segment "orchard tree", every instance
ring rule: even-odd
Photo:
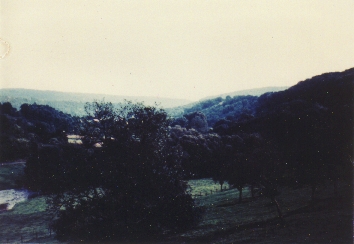
[[[214,133],[205,133],[203,134],[194,129],[189,129],[183,128],[179,125],[174,125],[176,126],[170,128],[170,132],[171,140],[175,144],[180,146],[183,151],[183,158],[182,162],[183,170],[188,174],[189,178],[199,178],[214,177],[215,174],[215,170],[218,170],[220,151],[222,147],[222,142],[221,138],[218,134]],[[217,182],[218,180],[214,180]]]
[[[228,183],[234,187],[236,187],[239,193],[239,197],[238,201],[242,203],[242,197],[243,189],[250,181],[250,161],[249,156],[247,152],[249,150],[246,146],[244,138],[243,138],[238,135],[231,135],[233,136],[228,136],[224,138],[225,142],[229,145],[225,149],[226,157],[224,157],[226,160],[226,170],[227,174],[225,176]]]

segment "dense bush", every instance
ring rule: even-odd
[[[187,187],[183,180],[183,172],[181,166],[181,150],[176,146],[169,143],[168,126],[170,122],[165,112],[152,107],[146,107],[141,104],[135,104],[127,103],[117,110],[109,103],[95,102],[86,106],[87,116],[82,119],[81,132],[84,144],[82,148],[76,149],[69,145],[65,147],[49,147],[43,148],[31,157],[27,163],[26,174],[30,183],[35,189],[53,193],[48,204],[57,215],[57,219],[53,222],[52,226],[60,240],[75,241],[83,240],[88,241],[109,241],[156,238],[163,233],[174,232],[188,228],[196,223],[200,215],[191,196],[186,193]]]

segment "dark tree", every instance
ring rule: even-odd
[[[12,105],[10,102],[5,102],[1,104],[0,105],[0,114],[14,115],[16,112],[17,111],[15,107],[14,109]]]
[[[45,176],[45,180],[57,180],[57,184],[63,186],[54,188],[54,194],[48,202],[51,210],[57,214],[57,219],[53,222],[52,226],[60,240],[75,241],[81,240],[88,241],[111,241],[155,238],[163,233],[175,232],[189,227],[197,222],[200,214],[191,196],[186,193],[187,186],[182,179],[183,175],[180,161],[182,152],[178,146],[169,143],[168,127],[170,122],[165,112],[154,107],[147,107],[141,104],[126,103],[116,110],[111,104],[102,102],[95,102],[86,106],[88,115],[82,119],[81,133],[85,147],[86,155],[79,157],[72,156],[74,152],[68,153],[68,149],[62,150],[58,158],[64,162],[47,160],[58,165],[65,165],[53,169],[60,174],[56,177]]]
[[[20,113],[27,122],[30,122],[31,126],[24,126],[28,132],[35,133],[40,137],[43,142],[47,143],[50,138],[57,137],[61,137],[63,133],[70,133],[74,132],[74,128],[77,121],[70,115],[66,114],[51,107],[47,105],[43,105],[31,104],[33,105],[26,104],[22,104],[20,109]]]
[[[246,173],[246,169],[247,163],[244,162],[243,153],[243,145],[244,141],[240,136],[234,135],[223,136],[221,143],[220,141],[217,150],[213,150],[211,167],[212,177],[215,182],[219,182],[221,185],[225,182],[227,182],[232,186],[237,188],[239,192],[239,202],[243,201],[242,200],[242,190],[244,186],[248,183],[248,177]]]
[[[208,130],[208,125],[206,116],[201,112],[194,112],[184,116],[188,121],[187,129],[188,128],[192,128],[202,133],[206,133]]]
[[[172,126],[178,125],[182,127],[187,127],[188,125],[188,121],[184,116],[179,118],[173,119],[175,120],[171,123],[171,127]]]
[[[214,177],[215,171],[218,167],[217,166],[220,161],[218,158],[220,154],[219,152],[222,147],[222,142],[221,138],[218,134],[214,133],[201,133],[193,129],[189,129],[183,128],[177,125],[170,129],[170,133],[171,139],[175,145],[179,145],[183,151],[183,158],[182,162],[183,170],[188,174],[186,175],[189,179],[192,178],[205,178]]]
[[[79,188],[83,182],[87,183],[95,179],[88,177],[93,175],[86,173],[82,173],[92,166],[87,163],[89,155],[84,149],[76,145],[72,145],[68,144],[64,145],[39,145],[35,142],[31,142],[30,149],[30,155],[26,162],[24,183],[26,187],[32,191],[38,191],[44,194],[61,194],[73,188]]]

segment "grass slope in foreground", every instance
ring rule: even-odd
[[[244,200],[242,204],[237,203],[238,193],[236,189],[230,189],[225,183],[227,190],[220,191],[220,185],[216,184],[210,179],[190,180],[191,194],[200,196],[195,196],[196,204],[205,207],[205,214],[200,224],[191,230],[177,235],[167,237],[162,243],[295,243],[352,243],[352,187],[348,185],[341,185],[339,189],[339,196],[334,195],[332,187],[320,187],[317,192],[318,200],[313,208],[310,204],[311,189],[307,187],[295,190],[286,188],[281,189],[282,193],[278,198],[285,218],[285,227],[278,222],[276,210],[268,198],[262,197],[251,198],[248,188],[244,189]],[[52,233],[51,237],[47,226],[51,217],[46,210],[45,197],[37,197],[24,202],[16,204],[12,210],[0,212],[0,243],[20,243],[22,238],[23,243],[57,243]],[[5,181],[8,186],[12,186],[8,177],[14,180],[12,173],[7,176],[4,172],[20,173],[21,167],[17,165],[7,165],[4,169],[0,164],[0,182]]]
[[[40,242],[43,243],[57,243],[52,234],[51,237],[48,228],[48,224],[51,219],[51,217],[46,210],[46,206],[45,197],[36,197],[24,202],[17,203],[10,211],[0,211],[0,243],[19,243],[23,242],[36,243]],[[25,165],[24,163],[14,162],[16,163],[0,163],[0,190],[14,189],[18,188],[16,181],[23,173]]]
[[[173,238],[186,243],[264,243],[353,243],[353,235],[352,186],[341,184],[338,195],[334,193],[330,186],[322,186],[317,189],[317,200],[313,207],[310,202],[311,190],[308,186],[296,190],[285,187],[281,189],[281,194],[278,198],[284,216],[285,224],[281,224],[278,218],[276,209],[267,197],[261,197],[251,198],[249,189],[244,189],[244,202],[240,204],[237,201],[238,191],[234,189],[228,190],[205,196],[196,197],[196,201],[198,205],[206,207],[206,212],[202,221],[196,228]],[[193,190],[193,184],[200,188],[201,181],[203,181],[206,188],[211,186],[213,180],[203,180],[189,181]],[[192,189],[192,194],[196,193],[199,194],[199,190],[194,193]]]

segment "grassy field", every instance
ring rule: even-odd
[[[226,191],[195,197],[197,205],[206,207],[206,211],[201,223],[193,229],[187,232],[172,238],[186,243],[304,243],[353,243],[353,231],[352,186],[342,184],[338,197],[330,186],[323,186],[317,189],[317,202],[312,206],[310,202],[311,189],[307,187],[295,190],[284,187],[281,191],[281,195],[278,198],[284,217],[284,223],[279,220],[275,206],[265,197],[258,197],[252,199],[248,188],[243,189],[244,197],[244,201],[240,205],[238,202],[238,191],[234,189],[224,190]],[[209,179],[190,181],[192,193],[197,194],[203,189],[209,189],[213,186],[213,182]],[[197,190],[194,193],[193,188]]]
[[[51,217],[46,211],[45,197],[38,197],[16,204],[12,210],[0,212],[0,243],[17,243],[26,242],[35,243],[39,242],[44,243],[55,243],[58,242],[54,240],[53,235],[50,238],[50,233],[48,229],[48,224]],[[23,173],[23,170],[26,164],[20,163],[16,164],[0,164],[0,190],[11,189],[17,188],[16,181]]]
[[[220,192],[221,188],[219,183],[215,183],[212,179],[199,179],[195,180],[189,180],[188,183],[190,187],[190,194],[192,194],[192,196],[203,196],[211,194],[216,194],[214,193]],[[223,189],[229,189],[229,187],[228,183],[224,183],[223,185]]]
[[[283,224],[279,221],[276,210],[268,198],[262,197],[251,198],[249,189],[247,187],[243,190],[244,196],[244,203],[238,204],[238,191],[225,184],[226,190],[220,191],[220,185],[215,183],[210,179],[189,180],[190,189],[197,205],[205,208],[205,213],[199,225],[186,232],[167,237],[160,243],[353,243],[353,235],[352,186],[342,184],[339,189],[339,196],[335,195],[330,187],[320,187],[317,191],[318,200],[313,207],[310,203],[311,190],[307,188],[293,190],[286,188],[281,189],[281,194],[278,199],[285,218]],[[0,243],[21,243],[21,237],[23,242],[38,243],[58,243],[48,231],[48,224],[51,218],[46,209],[45,197],[38,197],[15,205],[12,210],[0,212]],[[14,165],[0,166],[0,186],[12,188],[16,177],[21,171],[22,165]]]
[[[27,243],[57,243],[52,234],[50,237],[50,233],[48,229],[48,224],[51,218],[46,209],[45,197],[38,197],[29,200],[25,202],[17,203],[13,209],[8,211],[0,212],[0,243],[4,243],[8,242],[13,243],[21,243],[21,241]]]

